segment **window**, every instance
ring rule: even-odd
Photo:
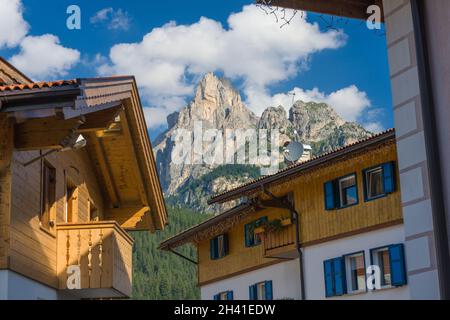
[[[98,210],[95,206],[91,200],[90,199],[88,203],[89,205],[89,221],[99,221],[99,214]]]
[[[397,244],[381,248],[373,249],[371,251],[371,258],[372,264],[380,267],[381,287],[401,286],[406,284],[406,271],[404,255],[404,248],[403,244]]]
[[[325,183],[324,188],[325,202],[325,206],[326,210],[331,210],[336,209],[343,208],[354,205],[358,203],[358,197],[357,182],[356,174],[351,175],[332,181]]]
[[[345,294],[347,292],[345,278],[345,263],[343,257],[336,258],[324,261],[324,267],[325,289],[326,297],[340,296]]]
[[[233,300],[233,291],[226,291],[218,294],[214,295],[214,300]]]
[[[346,275],[347,283],[347,293],[354,293],[361,292],[366,290],[366,273],[364,252],[354,254],[345,256]]]
[[[365,200],[368,201],[382,197],[389,193],[395,192],[394,166],[394,163],[387,163],[371,169],[369,169],[364,171],[364,186]]]
[[[76,222],[77,203],[78,191],[78,190],[75,184],[70,181],[66,181],[66,193],[65,214],[65,222],[69,223]]]
[[[248,247],[252,247],[260,244],[262,240],[259,234],[256,234],[255,231],[256,228],[263,226],[264,223],[268,221],[268,217],[263,217],[244,226],[245,238],[245,246]]]
[[[340,179],[339,182],[340,205],[341,208],[349,206],[357,203],[358,201],[357,191],[356,180],[356,175],[353,175],[348,177]]]
[[[222,235],[218,236],[210,240],[210,255],[212,260],[220,259],[228,254],[228,237],[227,233]]]
[[[40,226],[46,230],[52,230],[54,227],[54,208],[56,197],[56,170],[51,165],[46,162],[43,162],[42,171],[42,184],[41,203],[42,205],[40,219]]]
[[[273,296],[272,281],[263,281],[265,282],[260,282],[253,285],[249,287],[249,299],[252,300],[273,300]]]

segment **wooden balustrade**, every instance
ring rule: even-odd
[[[68,290],[69,294],[85,298],[122,298],[131,296],[132,274],[132,251],[133,239],[115,222],[90,222],[88,223],[81,223],[59,224],[57,228],[57,248],[58,252],[57,269],[60,290]],[[70,266],[78,266],[80,270],[80,289],[67,289],[67,281],[69,276],[67,271]]]
[[[296,250],[296,232],[294,223],[289,225],[284,226],[279,230],[267,232],[264,233],[263,240],[265,255],[265,257],[280,258],[293,258],[297,255]]]

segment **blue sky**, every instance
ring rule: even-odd
[[[309,13],[305,21],[298,13],[293,23],[280,29],[273,16],[267,16],[262,10],[242,9],[253,1],[212,1],[200,0],[132,1],[98,0],[94,1],[0,0],[10,7],[2,13],[10,19],[7,26],[14,26],[11,37],[4,39],[0,38],[0,55],[12,61],[37,80],[84,77],[122,73],[136,73],[146,112],[147,121],[152,136],[163,129],[165,116],[181,107],[192,97],[196,83],[204,72],[213,71],[229,77],[242,92],[244,100],[257,114],[270,104],[286,103],[293,98],[285,93],[295,90],[297,98],[316,99],[332,104],[345,119],[362,123],[368,128],[378,130],[389,128],[393,125],[388,64],[386,53],[386,40],[380,31],[370,31],[359,21],[351,20],[332,23],[340,31],[328,30],[321,17]],[[81,30],[67,30],[66,25],[66,8],[74,3],[81,8]],[[34,62],[30,55],[37,57]],[[313,26],[319,24],[318,30]]]

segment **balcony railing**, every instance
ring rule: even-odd
[[[59,288],[68,294],[80,298],[125,298],[131,296],[132,276],[132,251],[133,239],[115,222],[91,222],[83,223],[58,224],[57,229],[57,248],[58,252],[57,269]]]
[[[265,257],[270,258],[294,259],[297,255],[296,244],[296,232],[295,225],[291,223],[287,223],[289,224],[283,225],[281,229],[273,231],[265,231],[263,237],[263,243],[264,247]]]

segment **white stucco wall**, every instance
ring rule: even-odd
[[[345,238],[305,248],[304,250],[305,274],[305,284],[306,298],[314,300],[323,299],[331,299],[325,297],[325,284],[323,266],[323,261],[356,252],[364,251],[365,255],[366,269],[370,264],[370,249],[376,248],[393,244],[404,243],[404,230],[403,226],[396,226]],[[396,299],[409,299],[409,290],[407,285],[399,288],[394,288],[364,293],[330,298],[333,299],[341,299],[370,300],[385,299],[389,300]]]
[[[53,300],[58,299],[58,295],[56,290],[29,279],[18,274],[12,271],[6,270],[0,270],[0,300]]]
[[[299,299],[300,295],[299,264],[298,259],[280,263],[253,271],[240,275],[213,283],[201,287],[201,296],[202,300],[212,300],[214,295],[220,292],[232,290],[234,295],[234,300],[249,300],[249,286],[259,282],[272,280],[273,290],[273,299],[283,299],[287,298],[292,299]]]

